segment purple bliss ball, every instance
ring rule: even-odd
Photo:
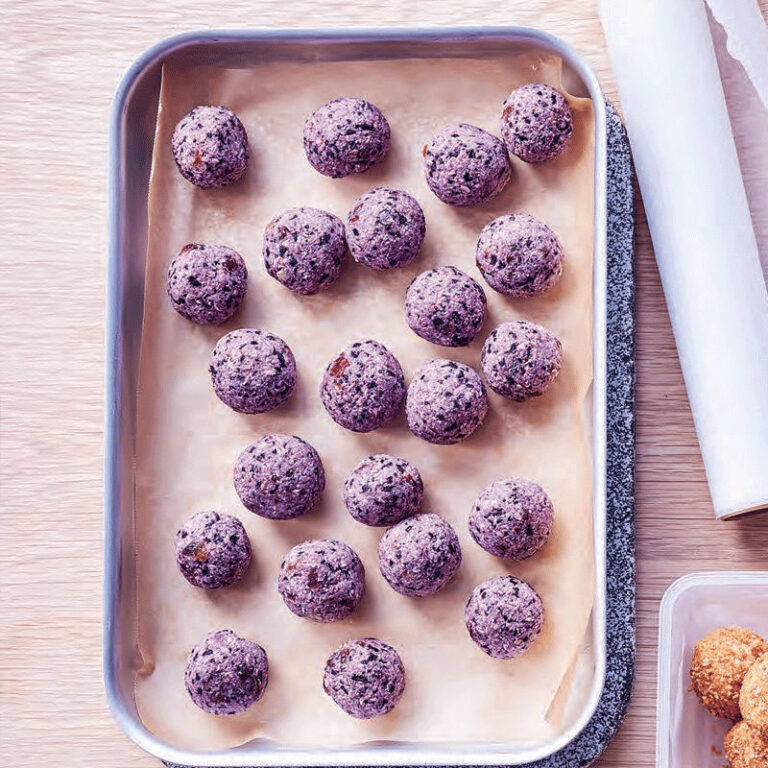
[[[517,402],[523,402],[543,394],[556,378],[562,365],[562,346],[558,338],[541,326],[525,321],[511,321],[497,326],[487,337],[481,353],[481,364],[483,373],[488,384],[495,392]]]
[[[222,106],[198,106],[180,120],[173,131],[171,145],[174,158],[181,175],[195,185],[203,189],[223,187],[237,181],[245,171],[249,160],[248,139],[244,126],[234,113]]]
[[[344,225],[339,218],[325,211],[309,207],[299,207],[286,210],[270,221],[264,231],[263,244],[263,256],[267,272],[287,288],[300,295],[311,295],[332,285],[339,276],[346,247]]]
[[[185,666],[185,686],[194,703],[206,712],[216,715],[234,715],[246,710],[263,696],[268,683],[268,661],[266,652],[259,644],[240,637],[230,630],[221,630],[208,635],[192,649]]]
[[[449,523],[435,514],[420,514],[403,521],[388,530],[380,540],[378,548],[378,560],[381,573],[392,588],[399,593],[408,596],[425,596],[434,594],[444,587],[453,577],[460,566],[462,555],[458,537]]]
[[[355,203],[349,213],[346,232],[350,251],[355,261],[377,270],[384,270],[406,266],[414,260],[423,242],[426,229],[425,218],[419,203],[409,194],[400,190],[384,188],[376,188],[362,195]]]
[[[501,216],[489,222],[482,230],[476,246],[476,263],[488,284],[498,292],[518,298],[532,296],[547,291],[559,281],[563,270],[564,251],[553,231],[544,223],[525,213],[515,213]]]
[[[403,372],[399,362],[383,344],[374,340],[364,340],[353,343],[343,350],[327,366],[322,380],[320,392],[322,402],[326,410],[336,423],[345,428],[357,432],[369,432],[384,425],[392,419],[402,406],[406,390]]]
[[[380,640],[373,638],[363,638],[349,641],[336,650],[329,658],[325,667],[323,679],[323,689],[345,713],[359,719],[369,719],[386,714],[398,704],[405,687],[405,671],[401,658],[394,648]]]
[[[472,639],[485,653],[494,658],[511,659],[523,654],[541,633],[544,621],[543,607],[540,597],[529,584],[512,576],[500,576],[485,581],[474,589],[466,605],[464,615],[466,627]]]
[[[550,537],[553,522],[554,512],[551,500],[542,488],[535,482],[521,478],[510,478],[492,483],[479,494],[469,515],[469,530],[474,540],[489,553],[498,557],[519,560],[528,558],[541,549]]]
[[[485,387],[479,375],[470,367],[452,360],[438,359],[426,363],[417,370],[408,389],[406,407],[408,425],[413,434],[431,443],[445,445],[457,443],[471,435],[484,421],[488,408],[488,399]]]
[[[232,331],[221,338],[217,343],[210,358],[209,369],[215,394],[229,407],[239,412],[251,414],[265,412],[276,408],[288,399],[294,390],[297,376],[295,359],[288,345],[279,337],[263,329],[246,328]]]
[[[501,133],[510,153],[529,163],[543,162],[559,155],[569,143],[573,129],[572,115],[567,102],[562,93],[548,85],[540,83],[530,83],[515,89],[504,102],[501,120]]]
[[[307,540],[293,547],[286,555],[281,565],[278,580],[278,590],[288,608],[297,616],[324,623],[345,619],[354,611],[362,599],[365,588],[365,572],[360,557],[348,546],[339,540]]]
[[[475,126],[458,122],[438,132],[424,148],[424,170],[427,182],[433,193],[443,202],[458,206],[469,206],[478,205],[498,195],[510,179],[511,171],[507,150],[502,140]]]
[[[320,107],[306,120],[303,130],[303,144],[308,161],[318,171],[324,175],[334,178],[344,177],[365,171],[384,158],[390,148],[390,127],[382,112],[372,104],[360,98],[337,98]]]
[[[418,469],[404,459],[389,455],[383,454],[368,457],[359,463],[352,471],[345,481],[343,493],[344,504],[354,519],[369,526],[388,526],[393,525],[414,514],[419,510],[423,500],[423,483]]]
[[[227,246],[192,243],[183,247],[170,263],[167,280],[167,292],[174,309],[185,318],[200,325],[219,325],[230,319],[239,310],[247,288],[247,268],[240,254]]]
[[[479,284],[468,275],[454,266],[443,266],[423,272],[412,281],[407,290],[405,301],[406,320],[409,326],[417,335],[434,344],[451,347],[466,346],[475,338],[484,323],[487,303],[485,293]]]
[[[280,520],[292,519],[307,513],[316,505],[325,487],[325,474],[321,459],[314,447],[298,437],[280,434],[270,434],[243,450],[237,458],[233,473],[234,487],[244,506],[252,512],[267,519]]]
[[[249,538],[242,523],[233,516],[212,511],[205,511],[193,515],[176,534],[176,560],[182,574],[191,585],[206,589],[216,589],[234,584],[243,577],[251,561],[251,547]]]

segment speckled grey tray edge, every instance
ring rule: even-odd
[[[607,143],[607,460],[607,513],[606,536],[607,578],[606,631],[608,649],[604,690],[594,715],[581,733],[561,750],[545,759],[515,768],[584,768],[596,761],[614,737],[623,720],[631,696],[635,664],[635,593],[634,472],[634,408],[635,386],[634,361],[634,222],[632,161],[626,132],[616,111],[608,101],[606,119]],[[185,768],[174,764],[165,763],[168,768]]]

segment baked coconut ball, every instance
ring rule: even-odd
[[[234,250],[225,246],[194,243],[183,247],[170,263],[167,280],[167,292],[175,311],[185,318],[199,325],[219,325],[230,319],[239,309],[247,289],[247,269],[243,258]]]
[[[219,188],[234,183],[244,174],[249,160],[248,140],[245,128],[238,117],[232,111],[220,106],[198,106],[180,120],[173,131],[171,145],[174,158],[181,175],[188,181],[203,189]]]
[[[176,534],[176,561],[183,576],[194,586],[210,590],[228,586],[237,582],[243,577],[251,561],[251,546],[249,538],[242,523],[235,517],[213,511],[205,511],[193,515]]]
[[[552,529],[554,512],[552,503],[545,491],[535,482],[521,478],[510,478],[492,483],[479,494],[472,508],[469,518],[469,530],[474,540],[489,553],[502,558],[520,560],[530,557],[540,550],[548,540]]]
[[[372,104],[360,98],[337,98],[320,107],[306,120],[303,131],[303,144],[308,161],[321,174],[334,178],[339,178],[366,171],[385,157],[389,150],[391,142],[390,127],[382,112]]]
[[[380,271],[406,266],[415,259],[424,240],[426,229],[425,217],[420,205],[411,195],[404,191],[382,187],[373,189],[358,198],[349,213],[347,221],[347,239],[350,251],[355,261]]]
[[[706,636],[696,644],[691,663],[690,674],[693,689],[703,706],[716,717],[735,721],[741,718],[739,699],[742,684],[749,669],[762,654],[768,652],[768,644],[762,637],[745,628],[735,626],[726,628],[719,628]]]
[[[725,756],[731,768],[765,768],[768,764],[768,740],[765,739],[745,721],[741,721],[732,727],[726,735],[724,744],[725,750]]]
[[[399,702],[405,687],[405,670],[398,652],[385,642],[374,638],[363,638],[349,641],[336,650],[329,658],[325,667],[323,679],[323,689],[343,711],[357,719],[369,719],[381,716],[391,711]]]
[[[550,160],[557,156],[568,146],[573,130],[573,123],[571,111],[565,98],[561,92],[548,85],[540,83],[530,83],[517,88],[508,96],[503,105],[501,121],[501,133],[509,152],[529,164]]]
[[[268,683],[268,660],[265,650],[256,643],[240,637],[230,630],[221,630],[208,635],[192,649],[187,661],[185,671],[185,686],[194,703],[203,710],[213,715],[233,715],[243,712],[262,698]]]
[[[366,433],[383,426],[390,421],[401,408],[406,390],[403,372],[399,362],[383,344],[374,340],[362,340],[354,343],[347,347],[327,365],[321,384],[320,394],[323,405],[330,416],[338,425],[355,432]]]
[[[768,740],[768,653],[763,653],[749,669],[744,679],[740,694],[739,704],[742,717],[764,739]]]
[[[405,300],[406,319],[409,326],[417,335],[434,344],[450,347],[466,346],[477,336],[485,320],[487,301],[482,287],[468,275],[454,266],[443,266],[426,271],[417,276],[408,287]]]
[[[297,378],[296,363],[292,352],[283,339],[263,329],[246,328],[232,331],[218,341],[211,355],[209,366],[214,391],[221,401],[236,411],[250,414],[261,413],[274,409],[286,401],[294,390]]]
[[[526,321],[511,321],[497,326],[486,339],[481,354],[481,366],[486,382],[495,392],[514,401],[523,402],[542,395],[558,376],[562,363],[562,346],[558,338],[542,326]]]
[[[509,659],[517,657],[526,652],[542,631],[544,620],[543,604],[536,591],[527,583],[513,576],[499,576],[483,582],[474,589],[466,605],[464,616],[467,629],[472,639],[485,653],[494,658]]]
[[[233,473],[234,487],[243,505],[252,512],[267,519],[280,520],[292,519],[308,513],[320,499],[325,486],[325,474],[321,459],[314,447],[296,436],[280,434],[269,434],[243,450],[237,458]]]
[[[391,526],[416,513],[421,507],[424,491],[422,479],[417,468],[406,460],[395,456],[383,454],[366,457],[354,468],[345,481],[343,493],[344,505],[355,520],[369,526]]]
[[[447,521],[435,514],[420,514],[403,521],[388,530],[381,539],[378,546],[378,560],[381,573],[390,586],[399,593],[410,597],[432,595],[444,587],[453,577],[461,564],[462,556],[460,544],[455,531]]]
[[[434,194],[443,202],[457,206],[469,206],[478,205],[498,195],[510,180],[511,170],[506,147],[500,139],[475,126],[458,122],[438,132],[424,148],[424,170],[427,183]]]
[[[476,246],[476,264],[490,286],[498,292],[517,298],[529,297],[547,291],[557,283],[562,274],[564,254],[561,244],[551,229],[541,221],[525,213],[505,214],[489,222],[482,230]]]
[[[363,565],[357,554],[347,545],[340,541],[323,539],[306,541],[292,548],[281,563],[278,581],[278,590],[288,608],[297,616],[324,623],[345,619],[355,610],[363,597],[365,586],[365,574]]]
[[[309,207],[297,207],[286,210],[270,221],[265,229],[263,239],[263,256],[266,269],[269,274],[288,289],[300,295],[311,295],[331,286],[339,276],[346,247],[344,225],[339,218],[325,211]]]
[[[439,359],[428,362],[417,370],[408,389],[406,407],[408,425],[413,434],[431,443],[445,445],[457,443],[469,437],[484,421],[488,408],[488,399],[484,384],[477,373],[467,365],[450,360]]]

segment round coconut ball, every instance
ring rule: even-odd
[[[726,735],[724,743],[725,755],[730,768],[765,768],[768,764],[768,740],[765,739],[745,721],[741,721],[732,727]]]
[[[741,715],[755,731],[759,733],[763,739],[768,739],[768,653],[763,653],[749,669],[745,676],[740,695],[739,702]]]

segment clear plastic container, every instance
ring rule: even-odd
[[[703,708],[690,688],[689,670],[694,646],[699,639],[718,627],[740,625],[768,637],[768,571],[749,572],[715,572],[691,574],[680,579],[670,586],[663,598],[660,611],[657,715],[657,768],[722,768],[726,761],[723,755],[723,739],[730,726],[729,722],[714,717]]]

